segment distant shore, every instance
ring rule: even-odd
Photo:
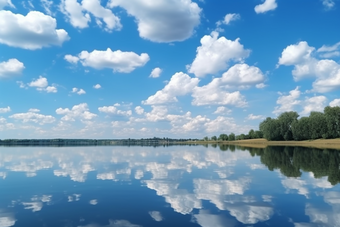
[[[180,145],[206,145],[210,144],[221,145],[225,144],[232,145],[236,145],[245,147],[260,148],[265,148],[268,146],[299,146],[316,148],[325,149],[336,149],[340,150],[340,138],[336,139],[322,139],[303,141],[268,141],[265,139],[256,139],[238,140],[232,141],[210,140],[206,141],[194,139],[189,140],[183,139],[170,139],[152,138],[147,139],[106,139],[101,140],[91,139],[18,139],[0,140],[0,146],[110,146],[114,145],[149,146],[157,146]]]
[[[191,143],[200,144],[227,144],[243,146],[245,147],[264,148],[268,146],[296,146],[311,147],[325,149],[327,148],[332,149],[340,149],[340,138],[336,138],[338,139],[322,139],[303,141],[269,141],[265,139],[250,139],[246,140],[224,141],[198,141],[192,142],[194,141],[188,141],[184,143],[193,144]]]

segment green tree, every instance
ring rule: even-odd
[[[297,112],[291,111],[289,112],[285,112],[279,115],[278,119],[280,130],[280,135],[282,136],[284,140],[288,141],[289,140],[293,140],[293,135],[291,127],[293,123],[297,121],[297,119],[299,116]]]
[[[327,138],[327,122],[325,114],[324,114],[320,112],[311,112],[309,117],[310,121],[310,139],[312,139]]]
[[[204,141],[208,141],[209,139],[206,135],[203,139]]]
[[[234,141],[236,138],[235,139],[235,134],[234,133],[230,133],[228,137],[229,142],[230,141]]]
[[[216,136],[212,136],[211,139],[211,140],[216,141],[217,139],[217,137]]]
[[[227,141],[228,139],[228,135],[226,134],[220,134],[219,138],[218,139],[223,141]]]
[[[280,133],[280,125],[278,120],[277,119],[273,119],[269,117],[268,117],[262,122],[261,122],[259,127],[261,132],[263,132],[263,137],[269,141],[278,140],[283,140],[283,138]]]
[[[326,118],[327,126],[327,138],[336,138],[340,137],[340,107],[336,106],[337,107],[333,107],[327,106],[326,108],[325,106],[324,113]]]
[[[310,123],[310,119],[307,117],[302,117],[297,121],[293,122],[292,127],[293,139],[297,141],[305,140],[309,140],[311,137]]]
[[[248,134],[249,138],[249,139],[253,139],[257,138],[256,135],[255,131],[252,129],[251,129]]]

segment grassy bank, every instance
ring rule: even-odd
[[[238,145],[246,147],[249,147],[264,148],[268,146],[298,146],[311,147],[323,149],[340,149],[340,139],[320,139],[316,140],[300,141],[268,141],[265,139],[251,139],[247,140],[227,141],[201,141],[191,142],[189,141],[184,143],[206,144],[231,144]]]

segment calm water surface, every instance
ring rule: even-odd
[[[148,227],[157,226],[200,227],[269,226],[293,226],[297,227],[340,226],[340,172],[339,168],[340,152],[335,150],[323,150],[293,147],[274,147],[262,149],[236,148],[232,146],[213,147],[195,146],[144,147],[111,146],[113,147],[0,147],[0,226],[65,227]]]

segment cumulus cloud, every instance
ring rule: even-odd
[[[161,76],[160,75],[162,72],[162,68],[161,70],[158,66],[157,68],[154,68],[151,73],[149,77],[153,78],[157,78]]]
[[[300,104],[301,102],[301,101],[297,99],[300,97],[301,93],[299,90],[299,87],[294,88],[296,89],[290,91],[288,95],[285,95],[281,93],[279,93],[280,95],[276,103],[280,106],[276,106],[273,112],[273,113],[278,115],[279,114],[284,112],[293,111],[295,106]]]
[[[181,72],[174,74],[171,78],[168,84],[161,90],[157,91],[154,95],[150,96],[147,100],[143,101],[142,103],[146,105],[151,105],[162,104],[172,102],[177,102],[177,96],[183,96],[187,94],[191,93],[194,88],[198,84],[199,80],[198,78],[192,78],[188,75],[182,72]]]
[[[215,110],[214,114],[224,115],[222,114],[230,114],[232,111],[229,109],[223,106],[219,106],[221,107],[217,107],[216,112]]]
[[[6,113],[11,111],[11,109],[8,105],[8,107],[2,108],[0,108],[0,113]]]
[[[324,108],[325,107],[327,102],[327,98],[324,96],[314,96],[316,97],[306,98],[306,99],[303,104],[303,111],[299,114],[304,115],[310,115],[308,114],[312,111],[316,111],[323,112]]]
[[[334,107],[336,106],[340,106],[340,99],[335,99],[329,103],[329,106]]]
[[[75,94],[81,95],[86,94],[85,90],[74,87],[72,90],[72,93],[77,93]]]
[[[83,66],[91,67],[97,69],[101,69],[108,68],[113,69],[114,72],[129,73],[135,70],[136,68],[144,66],[150,59],[148,54],[144,53],[140,55],[133,52],[122,52],[121,50],[113,51],[109,47],[106,51],[95,50],[91,52],[83,51],[77,56],[67,55],[65,56],[65,60],[69,62],[74,64],[80,61]]]
[[[93,88],[98,89],[102,88],[101,87],[101,85],[99,84],[97,84],[93,86]]]
[[[62,0],[60,6],[61,11],[65,14],[72,26],[78,28],[82,29],[88,27],[88,23],[92,20],[90,14],[94,17],[96,22],[99,27],[101,27],[104,22],[105,24],[104,30],[110,32],[114,30],[120,30],[122,27],[120,20],[116,15],[114,15],[110,9],[104,7],[100,4],[100,0],[83,0],[80,5],[77,0]]]
[[[39,91],[46,91],[48,93],[55,93],[57,92],[57,88],[53,85],[54,86],[48,86],[48,83],[47,78],[40,76],[38,79],[34,80],[27,85],[30,87],[34,87]]]
[[[241,18],[240,14],[232,13],[230,14],[226,14],[226,15],[222,21],[218,21],[217,24],[218,27],[220,25],[223,24],[229,25],[232,21],[240,20]]]
[[[245,107],[247,103],[244,96],[238,91],[233,92],[229,92],[228,89],[233,89],[237,88],[246,89],[258,84],[262,83],[265,79],[265,77],[259,68],[245,64],[236,64],[223,74],[221,78],[215,78],[208,84],[201,87],[195,87],[192,94],[193,98],[192,104],[197,106],[204,105],[232,105],[240,107]]]
[[[117,109],[117,107],[115,106],[102,106],[104,107],[100,107],[97,109],[101,112],[109,114],[113,114],[125,116],[130,116],[132,115],[132,111],[130,110],[125,110],[127,111]]]
[[[74,64],[78,63],[79,59],[78,57],[70,55],[65,55],[64,58],[65,60],[72,64]]]
[[[0,42],[9,46],[16,47],[33,50],[39,49],[53,45],[61,46],[64,42],[70,39],[67,32],[63,29],[56,29],[57,25],[56,20],[50,16],[37,11],[30,11],[26,16],[19,14],[15,14],[9,11],[2,10],[0,13],[0,27],[2,28],[0,31]]]
[[[109,7],[121,7],[125,9],[129,15],[135,17],[138,25],[138,29],[140,37],[156,42],[167,42],[182,41],[187,39],[193,35],[195,27],[200,24],[200,16],[201,10],[198,5],[190,0],[181,1],[175,0],[158,0],[157,2],[153,2],[134,0],[111,0],[107,3]]]
[[[254,9],[257,14],[269,12],[268,11],[274,10],[276,9],[278,5],[277,6],[276,0],[265,0],[262,4],[256,5]]]
[[[16,59],[9,59],[8,61],[0,62],[0,78],[4,78],[12,76],[20,75],[25,68],[24,64]]]
[[[136,106],[138,107],[135,107],[135,111],[138,115],[142,115],[144,113],[144,109],[140,106]]]
[[[250,50],[244,49],[243,45],[239,43],[239,38],[234,41],[226,39],[225,37],[218,38],[219,35],[220,34],[214,31],[209,35],[205,35],[201,40],[201,46],[197,48],[196,53],[197,51],[196,57],[191,65],[188,66],[189,72],[194,73],[196,77],[203,77],[208,74],[215,74],[222,70],[227,69],[229,61],[241,62],[250,55]]]
[[[89,112],[89,109],[87,103],[80,103],[82,104],[72,106],[72,109],[67,108],[63,109],[64,108],[58,108],[56,111],[56,113],[60,115],[64,115],[61,119],[61,120],[66,121],[75,121],[76,119],[85,120],[91,120],[97,116],[96,114]]]
[[[51,123],[55,122],[56,119],[53,116],[49,115],[45,115],[33,112],[29,112],[25,113],[20,113],[14,114],[8,117],[10,118],[18,120],[22,120],[23,123],[32,122],[37,123],[41,125],[48,124],[46,123]]]
[[[313,90],[320,93],[324,93],[340,89],[340,64],[332,60],[327,59],[319,60],[312,56],[313,52],[315,52],[315,48],[309,46],[307,42],[302,41],[297,44],[289,46],[283,50],[282,55],[279,60],[279,65],[293,65],[294,69],[292,72],[295,80],[297,81],[305,77],[315,77],[316,79],[313,83]],[[337,45],[331,47],[325,46],[321,47],[318,52],[322,52],[333,53],[326,51],[331,51],[335,48],[338,48]]]

